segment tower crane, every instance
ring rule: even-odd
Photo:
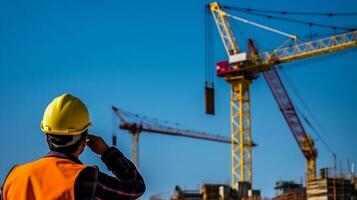
[[[232,15],[221,9],[219,2],[212,2],[209,6],[229,60],[217,63],[217,76],[222,77],[230,84],[231,88],[230,106],[231,108],[231,140],[233,141],[231,146],[232,160],[232,188],[238,189],[238,182],[247,182],[252,184],[252,161],[251,128],[250,95],[250,86],[253,80],[262,72],[292,132],[294,137],[306,159],[307,171],[306,169],[307,183],[311,180],[316,178],[316,165],[317,151],[311,137],[307,134],[285,89],[277,71],[274,66],[278,64],[284,63],[346,49],[357,46],[357,32],[356,30],[342,34],[281,48],[276,49],[271,52],[265,52],[261,53],[256,49],[252,40],[248,39],[248,51],[244,52],[240,49],[236,39],[231,28],[228,17],[246,23],[289,37],[291,40],[296,41],[296,36]]]
[[[166,135],[171,136],[176,136],[197,139],[205,140],[215,142],[227,144],[231,144],[231,139],[227,137],[217,134],[215,135],[208,133],[200,131],[195,131],[186,129],[176,128],[173,127],[158,121],[158,120],[135,114],[130,113],[122,109],[112,106],[112,110],[119,119],[120,124],[119,125],[120,129],[128,130],[132,136],[131,151],[131,159],[134,164],[138,167],[139,139],[139,133],[144,132]],[[117,136],[113,135],[113,142],[115,146]],[[250,145],[255,146],[257,145],[254,142]]]

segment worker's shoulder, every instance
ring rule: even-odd
[[[10,177],[14,178],[19,177],[25,177],[25,175],[30,173],[31,172],[34,165],[34,161],[31,161],[26,163],[14,165],[8,172],[8,173],[4,181],[5,182]]]
[[[30,168],[34,166],[36,161],[38,160],[32,160],[34,161],[30,161],[25,163],[15,165],[10,171],[13,172],[16,170],[16,171],[21,170],[25,170]]]
[[[31,169],[33,169],[37,167],[40,167],[41,164],[45,164],[44,163],[42,159],[38,159],[31,161],[21,164],[16,165],[12,167],[13,168],[9,171],[9,175],[11,173],[15,173],[15,172],[17,173],[22,172],[31,171]]]
[[[58,158],[54,157],[42,157],[40,158],[39,158],[35,160],[30,161],[22,164],[16,165],[14,169],[28,169],[34,167],[35,167],[47,164],[53,161],[58,160]]]
[[[68,159],[55,157],[49,157],[45,156],[45,157],[40,158],[23,164],[14,166],[11,171],[12,172],[30,172],[34,170],[43,170],[46,168],[57,168],[58,166],[70,164],[73,168],[74,165],[77,166],[82,169],[88,167],[80,163],[77,163]]]

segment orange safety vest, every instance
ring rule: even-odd
[[[4,184],[3,191],[3,196],[4,200],[36,200],[59,199],[74,199],[74,187],[76,178],[83,169],[87,167],[86,165],[76,163],[68,159],[53,157],[45,157],[35,161],[16,167],[10,172]]]

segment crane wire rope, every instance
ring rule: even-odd
[[[277,69],[285,76],[283,76],[287,83],[290,88],[290,90],[297,98],[300,101],[304,108],[308,113],[311,117],[313,121],[313,123],[310,122],[312,121],[308,119],[299,108],[295,105],[295,107],[298,112],[302,117],[305,122],[311,129],[331,154],[335,155],[335,154],[331,147],[322,136],[320,133],[321,132],[328,137],[328,136],[319,122],[311,110],[305,102],[300,94],[297,92],[296,88],[289,79],[284,72],[284,68],[281,66],[277,67]],[[312,124],[315,123],[318,127],[318,129]]]
[[[295,35],[284,32],[261,24],[248,20],[244,18],[233,15],[226,12],[225,13],[226,16],[231,18],[242,22],[248,24],[258,27],[262,29],[276,33],[290,38],[290,39],[295,40],[297,39]]]
[[[214,49],[213,42],[213,35],[212,31],[213,31],[212,25],[212,21],[210,13],[210,9],[208,5],[206,7],[205,5],[204,22],[205,20],[204,28],[205,36],[204,40],[205,58],[205,82],[206,86],[211,87],[213,87],[214,83],[213,68],[212,64],[213,62],[213,53]]]
[[[207,87],[209,80],[209,62],[210,62],[209,55],[209,45],[210,45],[208,41],[209,30],[208,29],[208,8],[209,7],[205,6],[204,17],[204,31],[205,35],[204,40],[204,47],[205,63],[205,84]]]
[[[336,16],[357,16],[357,13],[353,12],[340,12],[342,13],[328,12],[325,13],[321,12],[304,12],[292,11],[288,11],[268,10],[251,8],[237,7],[229,6],[225,6],[225,5],[221,7],[227,9],[235,9],[243,11],[252,12],[270,13],[274,14],[289,15],[300,15],[319,16],[325,16],[329,17]]]
[[[157,118],[149,117],[148,117],[144,115],[140,115],[131,113],[124,110],[120,108],[117,108],[121,114],[129,119],[136,121],[135,120],[141,123],[146,123],[144,120],[151,123],[158,125],[164,125],[162,124],[169,125],[173,125],[179,127],[181,127],[181,124],[179,123],[166,120],[161,120]]]
[[[270,19],[274,19],[277,20],[290,22],[294,23],[307,25],[313,27],[311,26],[315,26],[325,28],[329,28],[333,30],[337,30],[337,29],[341,30],[345,30],[350,31],[356,30],[357,29],[353,27],[346,27],[330,25],[319,23],[301,20],[294,19],[276,16],[259,13],[245,10],[246,9],[240,9],[236,7],[226,6],[223,7],[229,10],[231,10],[240,11],[250,15],[253,15],[263,17]],[[336,15],[331,15],[330,18]],[[357,13],[356,14],[357,16]]]

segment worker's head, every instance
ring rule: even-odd
[[[83,102],[79,99],[69,94],[64,94],[60,96],[55,98],[47,107],[44,113],[42,122],[40,126],[42,131],[46,134],[48,144],[50,149],[62,152],[69,153],[76,153],[78,156],[84,149],[86,142],[87,131],[91,124],[89,118],[89,114],[87,109]]]
[[[50,150],[55,151],[72,154],[79,155],[82,153],[86,145],[87,130],[82,133],[83,134],[77,135],[62,135],[46,134],[46,137],[48,145]]]

